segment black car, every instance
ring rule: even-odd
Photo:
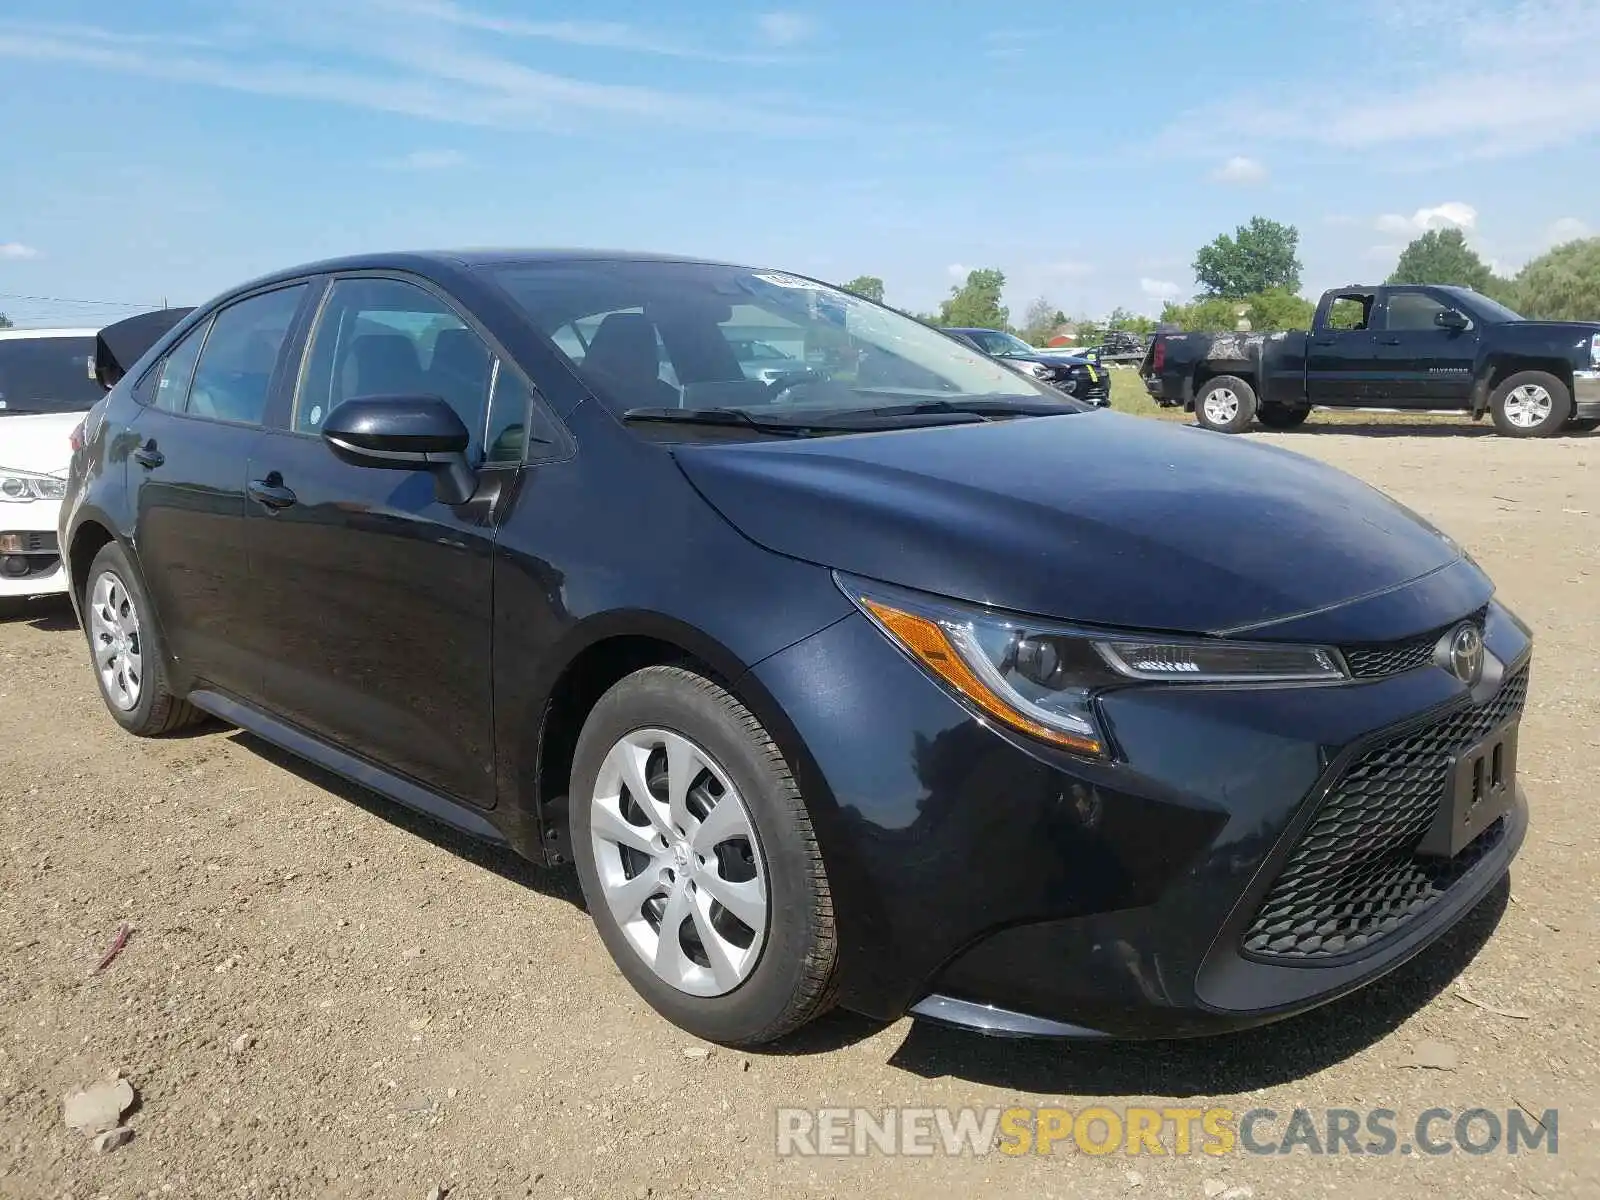
[[[1350,476],[1280,449],[1086,407],[896,312],[787,272],[633,255],[524,253],[378,255],[299,266],[207,302],[153,343],[87,417],[71,467],[61,532],[95,675],[113,718],[133,734],[164,734],[209,713],[412,807],[548,865],[574,861],[588,909],[623,975],[664,1016],[706,1039],[752,1045],[780,1037],[836,1003],[881,1019],[907,1013],[1002,1034],[1165,1036],[1249,1027],[1330,1000],[1385,974],[1452,926],[1505,875],[1528,821],[1515,763],[1532,641],[1481,571],[1450,539]],[[764,382],[746,378],[727,331],[757,320],[837,348],[848,369]]]
[[[986,354],[1004,361],[1024,373],[1098,407],[1108,407],[1110,403],[1110,381],[1107,369],[1085,358],[1035,348],[1013,334],[985,328],[949,327],[945,332],[966,342]]]
[[[1306,420],[1313,407],[1462,411],[1478,420],[1488,413],[1500,434],[1527,438],[1600,429],[1600,322],[1545,322],[1529,320],[1491,299],[1463,287],[1424,285],[1334,288],[1322,296],[1309,331],[1158,334],[1142,361],[1141,373],[1149,392],[1159,405],[1193,411],[1199,425],[1222,432],[1243,432],[1256,421],[1272,429],[1294,428]]]

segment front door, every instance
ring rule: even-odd
[[[137,389],[143,405],[128,428],[129,472],[138,506],[136,556],[178,676],[177,687],[209,686],[253,698],[258,681],[259,644],[250,635],[254,602],[245,550],[245,491],[249,460],[262,431],[262,421],[272,389],[282,380],[281,353],[308,287],[302,284],[260,293],[229,305],[179,341]]]
[[[490,350],[443,298],[411,281],[365,276],[336,279],[310,336],[298,388],[283,427],[265,433],[250,460],[247,532],[252,571],[276,654],[264,666],[263,694],[268,708],[300,728],[449,797],[487,808],[494,803],[492,721],[492,556],[495,532],[489,507],[479,501],[453,507],[439,502],[427,472],[351,466],[337,459],[318,433],[329,411],[345,399],[369,395],[439,395],[452,405],[473,433],[470,461],[482,463],[489,393],[496,374]]]
[[[1380,358],[1397,407],[1432,408],[1461,408],[1471,396],[1480,331],[1474,326],[1463,329],[1442,328],[1437,322],[1441,313],[1457,310],[1424,290],[1393,290],[1388,294],[1382,326],[1378,339]]]

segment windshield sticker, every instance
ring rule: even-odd
[[[754,277],[772,285],[785,288],[809,290],[820,290],[822,285],[796,276],[778,272],[755,272]]]

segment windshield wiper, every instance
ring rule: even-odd
[[[813,418],[795,414],[791,417],[757,417],[744,409],[726,408],[635,408],[621,414],[624,421],[644,421],[747,428],[770,434],[795,437],[834,433],[855,433],[930,424],[959,424],[990,420],[980,413],[955,409],[906,407],[891,409],[842,410],[830,409]]]
[[[762,432],[791,436],[804,436],[812,426],[761,421],[741,410],[729,408],[694,408],[640,407],[626,410],[620,416],[626,422],[648,422],[677,423],[710,426],[750,428]]]
[[[981,395],[952,399],[934,398],[897,404],[877,406],[860,411],[866,414],[890,416],[931,414],[971,414],[987,420],[997,416],[1040,416],[1059,415],[1086,411],[1087,407],[1064,395],[1060,401],[998,395]]]

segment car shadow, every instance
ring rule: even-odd
[[[1236,1094],[1295,1081],[1333,1066],[1380,1041],[1451,986],[1491,937],[1506,909],[1511,891],[1506,878],[1446,935],[1413,960],[1357,992],[1293,1018],[1244,1032],[1192,1039],[1143,1042],[1066,1042],[992,1039],[917,1021],[889,1063],[924,1078],[952,1077],[1021,1092],[1101,1096],[1131,1095],[1180,1097]]]
[[[236,744],[267,761],[453,855],[528,889],[586,910],[574,867],[549,868],[538,866],[507,847],[472,837],[284,750],[245,730],[235,729],[227,735]]]
[[[0,622],[10,622],[28,625],[42,632],[64,632],[77,629],[79,625],[70,603],[64,596],[43,596],[33,598],[0,600]]]

